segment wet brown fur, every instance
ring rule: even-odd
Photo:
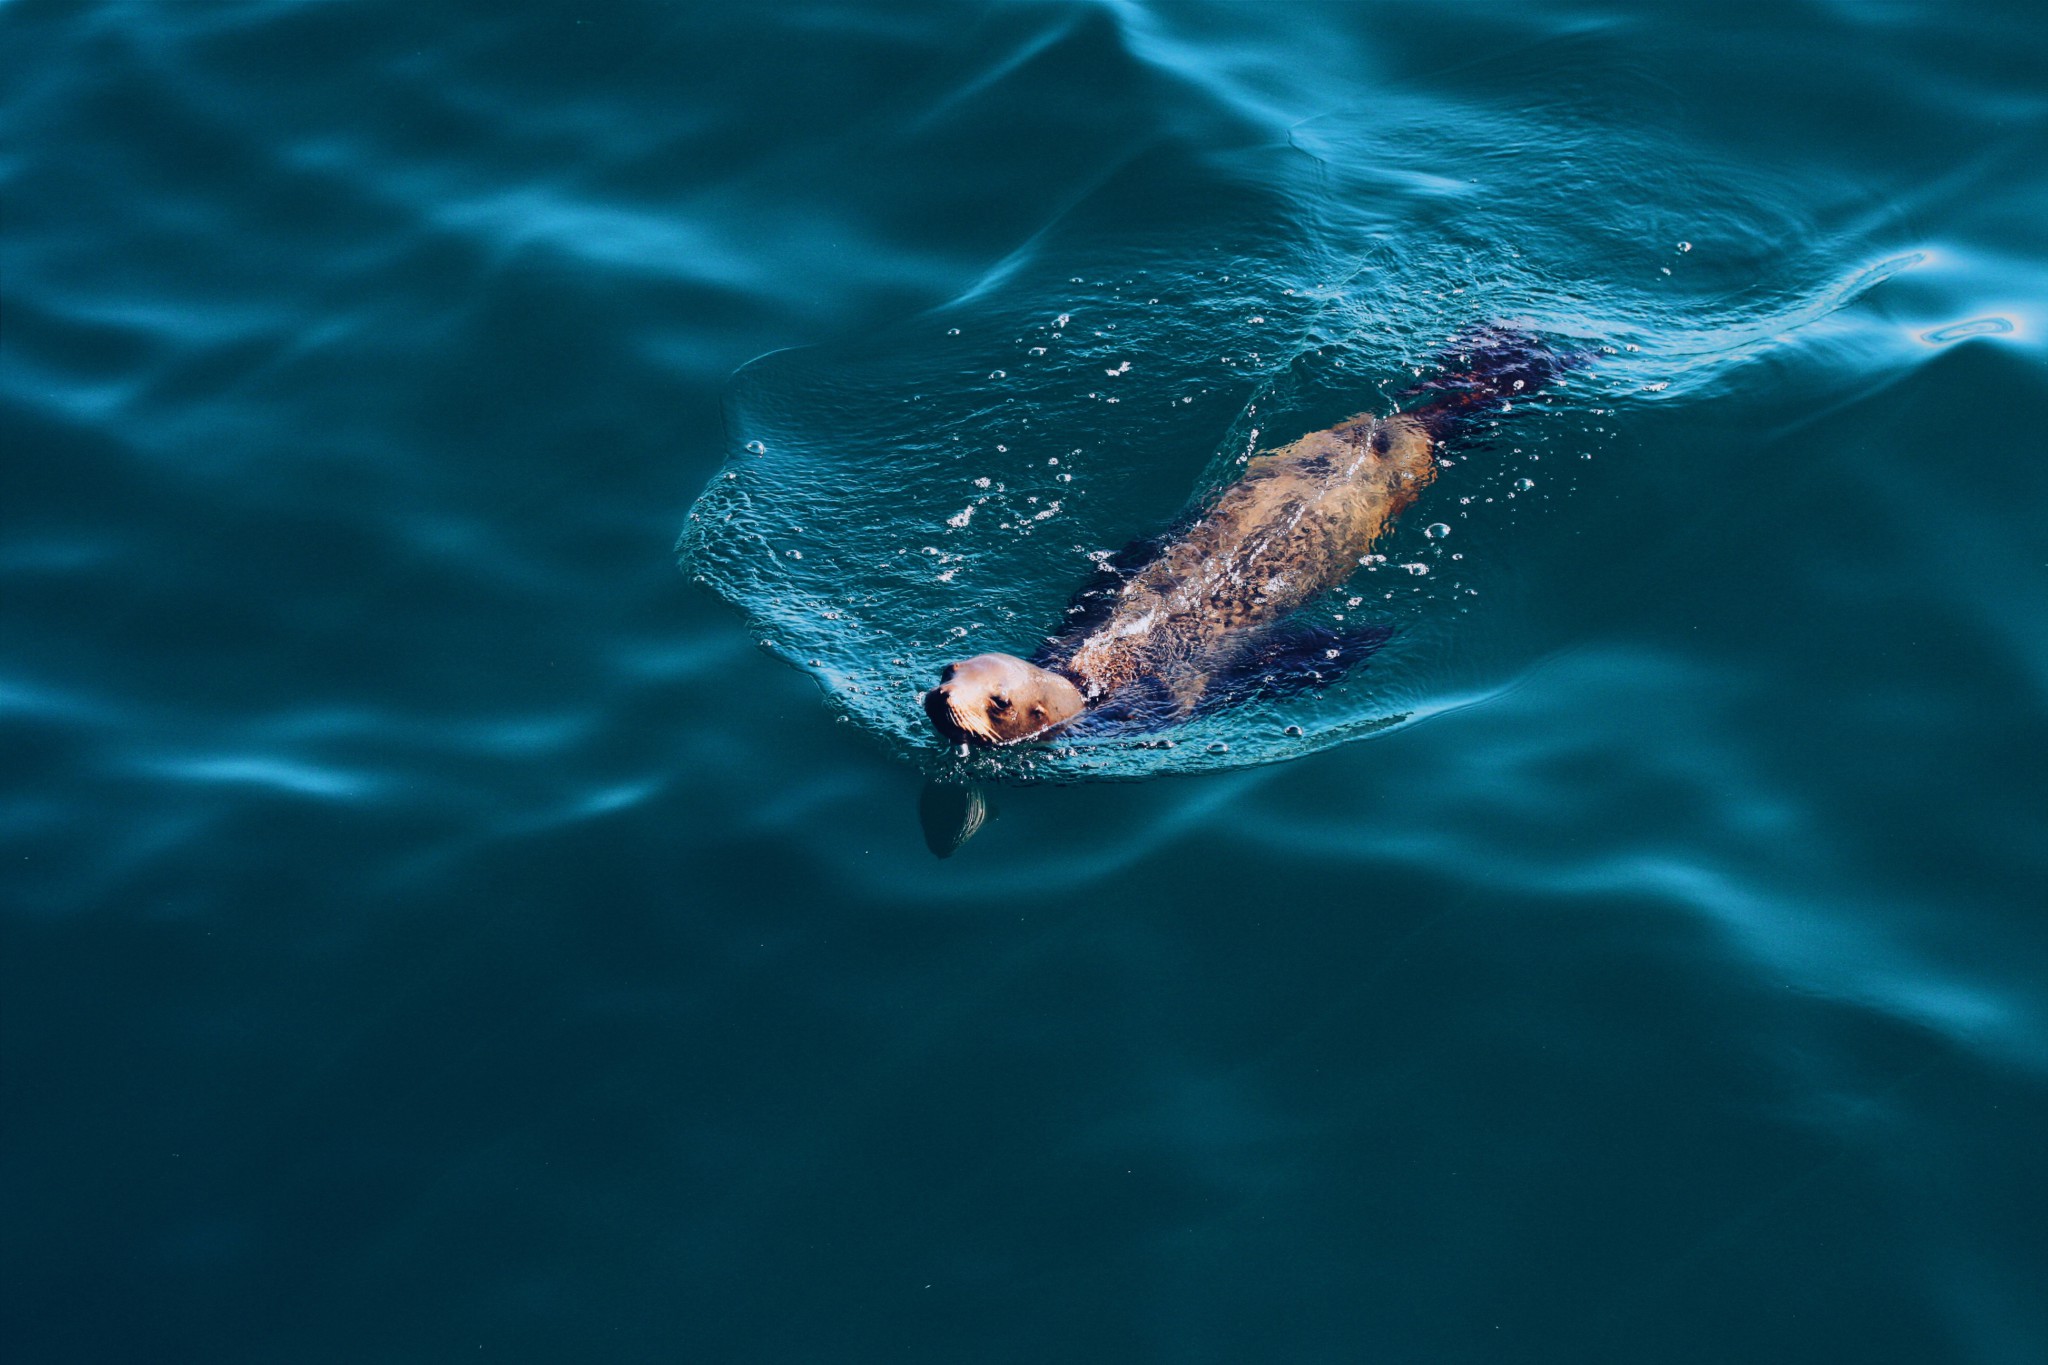
[[[1243,633],[1268,625],[1317,594],[1345,582],[1380,536],[1434,477],[1433,441],[1421,420],[1399,414],[1383,419],[1364,414],[1251,459],[1245,472],[1195,525],[1125,584],[1108,618],[1054,651],[1053,666],[1072,678],[1091,702],[1143,677],[1166,682],[1179,712],[1186,714],[1201,700],[1212,672]]]

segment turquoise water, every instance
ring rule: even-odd
[[[59,5],[1,4],[0,699],[6,1330],[10,1358],[59,1361],[279,1360],[2013,1362],[2048,1359],[2048,542],[2047,20],[2024,4],[1568,5]],[[926,736],[910,696],[956,648],[1029,646],[1103,552],[1167,524],[1247,450],[1385,403],[1447,336],[1502,318],[1575,340],[1602,358],[1448,466],[1335,612],[1397,626],[1389,649],[1329,693],[1203,719],[1172,749],[1077,744],[961,761]],[[926,848],[927,789],[986,801],[986,821],[949,859]]]

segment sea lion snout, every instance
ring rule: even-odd
[[[990,653],[948,664],[941,670],[939,684],[922,696],[923,708],[939,734],[950,741],[1002,745],[1031,738],[1075,717],[1086,704],[1071,680],[1011,655]]]

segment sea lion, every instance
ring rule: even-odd
[[[1201,709],[1339,673],[1388,638],[1385,628],[1361,630],[1346,638],[1308,628],[1282,636],[1288,614],[1349,578],[1382,535],[1435,477],[1437,444],[1487,410],[1531,393],[1564,366],[1566,359],[1540,340],[1494,330],[1471,339],[1441,375],[1407,394],[1424,400],[1411,411],[1357,416],[1250,459],[1246,469],[1186,530],[1140,557],[1111,592],[1085,591],[1068,614],[1083,617],[1031,658],[990,652],[948,664],[922,701],[936,732],[951,742],[1001,746],[1036,738],[1088,716],[1112,713],[1146,727],[1181,720]]]

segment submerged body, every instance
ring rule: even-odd
[[[1050,644],[1034,661],[990,653],[948,666],[924,701],[928,715],[947,738],[998,744],[1036,737],[1134,689],[1143,689],[1163,719],[1183,719],[1209,698],[1215,679],[1233,669],[1266,630],[1319,594],[1346,581],[1372,546],[1434,476],[1433,440],[1426,422],[1400,413],[1383,419],[1363,415],[1258,456],[1200,519],[1122,583],[1101,619]]]

